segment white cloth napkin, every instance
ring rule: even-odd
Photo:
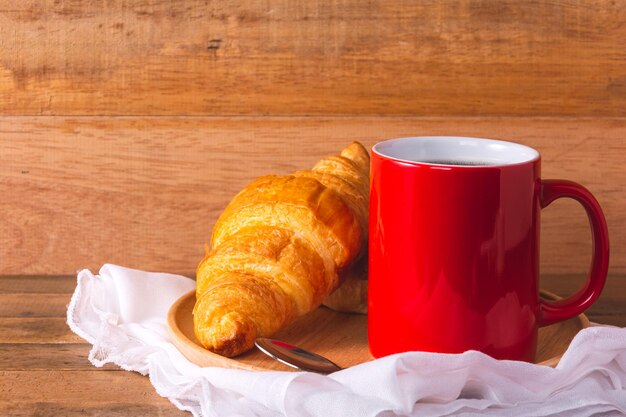
[[[112,362],[124,369],[148,375],[157,392],[182,410],[190,411],[194,416],[383,416],[403,415],[428,416],[460,415],[551,416],[626,415],[626,329],[614,327],[594,327],[583,330],[575,338],[556,369],[514,361],[498,361],[475,351],[454,355],[413,352],[386,357],[326,376],[300,372],[254,372],[217,368],[201,368],[191,363],[171,344],[166,325],[166,314],[171,304],[181,295],[194,288],[196,282],[183,276],[139,271],[108,264],[103,266],[97,276],[87,270],[79,271],[77,286],[68,308],[67,321],[72,330],[93,345],[88,359],[97,367]]]

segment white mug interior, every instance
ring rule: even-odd
[[[473,166],[482,165],[505,165],[525,163],[539,158],[539,154],[535,149],[516,143],[498,140],[467,137],[441,136],[429,136],[425,137],[410,137],[393,139],[377,143],[371,150],[380,156],[403,162],[414,163],[422,163],[438,165]]]

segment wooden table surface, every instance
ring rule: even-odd
[[[90,345],[70,331],[66,323],[66,308],[75,287],[75,276],[0,276],[0,415],[23,416],[43,415],[48,416],[176,416],[185,414],[177,409],[166,399],[157,394],[147,378],[133,372],[124,371],[111,364],[99,369],[92,366],[87,359]],[[595,322],[626,327],[626,276],[613,275],[609,277],[603,295],[588,312],[589,318]],[[570,275],[547,275],[542,278],[542,288],[563,296],[573,293],[582,282],[582,277]]]

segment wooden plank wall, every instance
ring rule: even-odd
[[[376,1],[344,0],[340,1],[266,0],[177,1],[153,0],[90,2],[86,0],[58,1],[1,0],[0,5],[0,108],[5,114],[92,115],[182,115],[364,115],[523,115],[622,116],[626,105],[626,28],[626,7],[622,1],[606,0],[557,1],[477,0]]]
[[[70,274],[85,266],[97,270],[104,261],[145,269],[192,274],[214,221],[230,198],[253,177],[267,173],[284,173],[303,168],[357,138],[369,146],[382,139],[410,135],[449,134],[494,137],[522,142],[538,148],[544,156],[544,178],[568,178],[582,183],[595,193],[607,213],[612,243],[611,273],[626,272],[626,77],[626,1],[476,1],[462,0],[413,2],[311,1],[109,1],[0,1],[0,274]],[[543,216],[542,270],[551,273],[585,273],[590,257],[590,236],[583,210],[571,201],[558,201]]]

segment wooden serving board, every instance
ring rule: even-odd
[[[367,336],[367,315],[339,313],[325,307],[321,307],[298,319],[288,327],[272,337],[322,355],[345,368],[375,359],[369,354]],[[171,307],[168,314],[168,325],[174,345],[192,362],[200,366],[214,366],[239,369],[264,371],[271,370],[292,371],[295,370],[267,356],[258,350],[254,349],[235,358],[227,358],[208,351],[201,346],[194,335],[192,313],[195,302],[195,290],[180,297]],[[582,329],[590,325],[586,316],[582,314],[574,318],[539,329],[539,336],[537,356],[537,364],[549,366],[556,366],[575,335]],[[560,297],[542,290],[542,297],[556,300]]]

